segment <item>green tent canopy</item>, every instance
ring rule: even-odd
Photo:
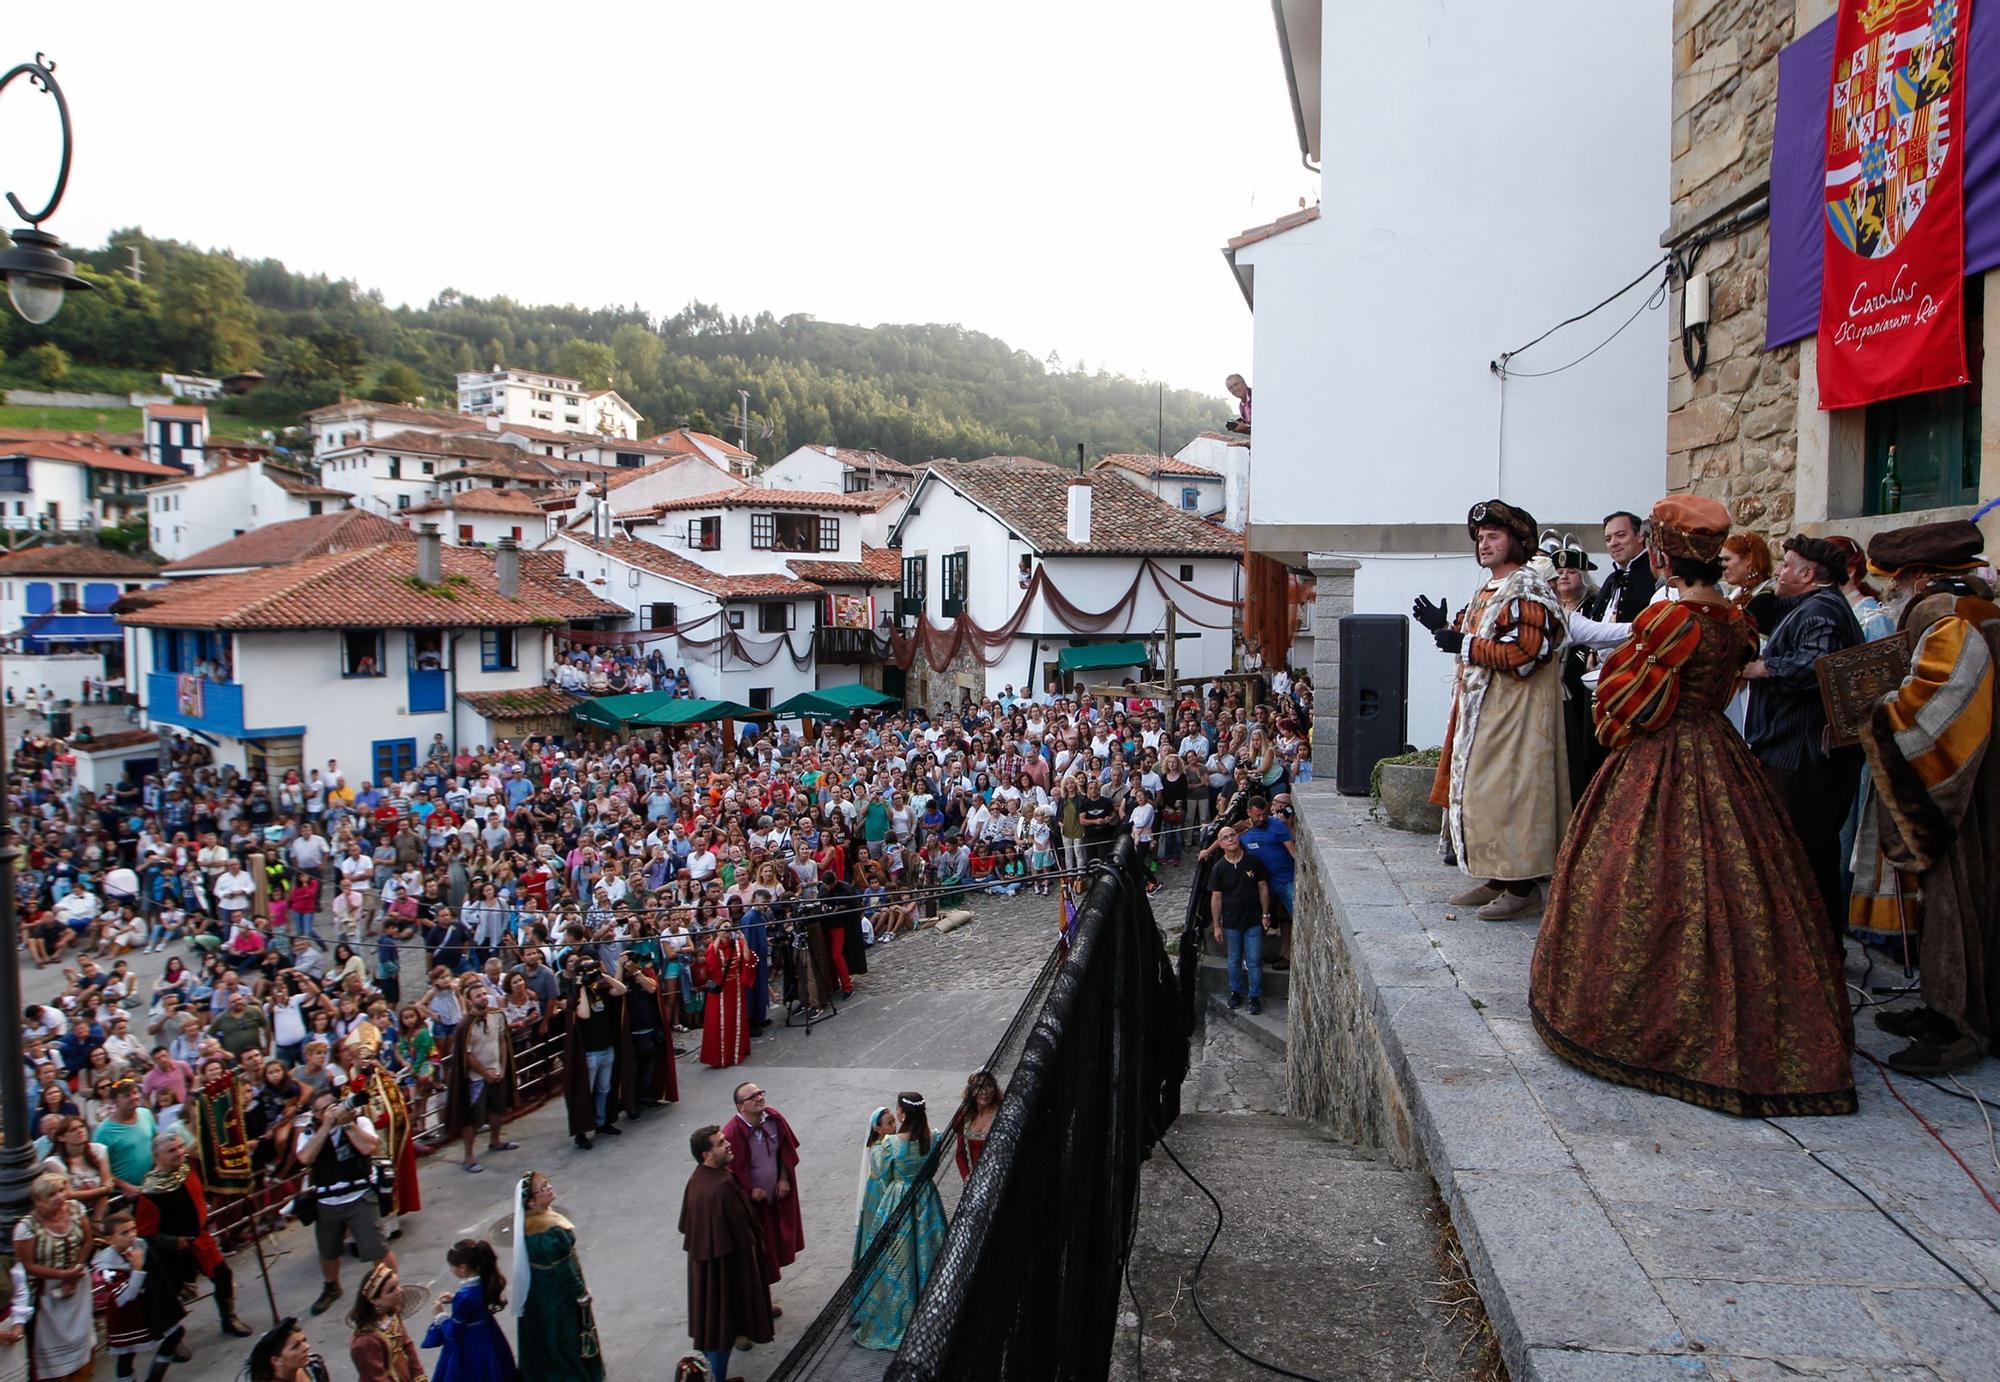
[[[572,717],[604,728],[617,729],[664,705],[673,704],[673,693],[669,691],[648,692],[590,698],[581,701],[571,709]]]
[[[698,699],[671,699],[663,705],[638,716],[634,722],[640,726],[659,727],[704,723],[758,716],[764,713],[733,701]]]
[[[771,714],[778,718],[844,719],[855,710],[893,707],[901,705],[897,698],[857,683],[850,683],[811,692],[802,692],[773,707]]]
[[[1140,642],[1130,641],[1097,644],[1061,649],[1058,659],[1059,671],[1070,672],[1146,665],[1148,656],[1146,645]]]

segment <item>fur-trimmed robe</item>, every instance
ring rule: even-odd
[[[1882,853],[1922,897],[1923,921],[1920,942],[1923,996],[1926,1004],[1991,1051],[1996,1013],[2000,1013],[2000,866],[1993,844],[2000,836],[2000,756],[1991,751],[2000,707],[2000,607],[1975,580],[1937,584],[1906,608],[1901,625],[1916,638],[1910,673],[1899,688],[1879,701],[1862,735],[1875,795]]]
[[[1431,800],[1444,808],[1443,839],[1463,871],[1480,880],[1521,881],[1543,878],[1552,873],[1571,810],[1558,657],[1566,634],[1566,617],[1550,586],[1534,566],[1523,566],[1492,588],[1483,586],[1459,616],[1457,626],[1464,633],[1451,721]],[[1508,644],[1533,654],[1523,666],[1501,665]],[[1537,618],[1525,612],[1539,606]]]

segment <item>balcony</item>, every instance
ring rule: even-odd
[[[244,693],[241,684],[167,672],[151,672],[146,679],[146,711],[151,722],[235,738],[252,738],[272,731],[248,732],[244,726]]]
[[[859,664],[880,661],[883,654],[883,645],[872,630],[822,627],[815,632],[815,655],[818,663],[826,665]]]

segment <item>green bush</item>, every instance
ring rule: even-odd
[[[54,388],[68,376],[70,369],[70,357],[64,350],[50,342],[42,342],[30,347],[19,356],[21,368],[28,378],[45,388]]]

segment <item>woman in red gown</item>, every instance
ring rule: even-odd
[[[757,964],[745,941],[726,917],[717,918],[718,931],[712,936],[704,952],[705,985],[715,985],[706,992],[700,1062],[713,1068],[727,1068],[748,1059],[750,1043],[746,998],[749,986],[755,980]]]
[[[1559,856],[1533,960],[1530,1007],[1537,1030],[1556,1055],[1602,1078],[1743,1117],[1846,1114],[1858,1107],[1851,1066],[1852,1026],[1839,954],[1830,942],[1812,870],[1758,763],[1723,713],[1754,638],[1747,619],[1719,593],[1715,559],[1730,524],[1727,510],[1713,500],[1674,495],[1654,507],[1650,539],[1654,571],[1680,588],[1680,600],[1649,605],[1600,675],[1596,735],[1612,752],[1579,803]]]

